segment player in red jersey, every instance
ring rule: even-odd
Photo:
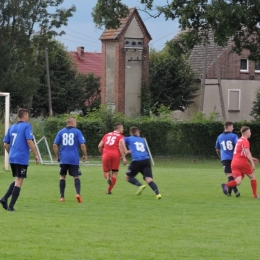
[[[250,138],[251,134],[250,128],[246,126],[242,126],[241,131],[242,137],[238,140],[235,148],[234,151],[233,159],[231,165],[232,172],[234,179],[226,184],[222,184],[223,193],[227,195],[228,190],[227,189],[227,188],[234,187],[240,185],[241,182],[245,175],[246,175],[250,178],[253,195],[254,198],[260,198],[257,194],[257,183],[256,178],[254,172],[255,168],[254,159],[251,154],[250,149],[250,145],[248,139]]]
[[[123,158],[124,164],[128,163],[127,162],[124,155],[126,153],[121,146],[119,148],[119,141],[124,137],[122,134],[124,129],[122,124],[117,122],[114,126],[114,131],[106,134],[107,135],[104,135],[98,146],[99,151],[102,156],[102,160],[104,176],[106,178],[109,185],[107,192],[107,194],[112,194],[111,191],[115,185],[116,183],[118,171],[119,171],[120,159],[121,155]]]

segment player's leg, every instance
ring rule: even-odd
[[[158,187],[154,181],[153,180],[152,170],[151,167],[150,160],[148,160],[144,163],[146,164],[143,170],[142,171],[143,176],[145,180],[152,190],[155,192],[156,196],[157,199],[161,199],[161,195],[159,191]]]
[[[60,193],[60,202],[64,202],[65,200],[65,195],[66,181],[66,177],[68,169],[68,165],[66,164],[60,164],[60,179],[59,183]]]
[[[112,184],[111,180],[110,171],[112,169],[111,166],[111,156],[108,155],[110,154],[103,154],[102,159],[102,166],[104,174],[104,177],[107,181],[108,185],[111,185]]]
[[[111,192],[115,185],[117,180],[118,171],[119,171],[120,160],[120,156],[116,155],[114,155],[111,159],[111,165],[112,173],[111,180],[110,178],[111,183],[108,188],[107,194],[111,194]]]
[[[139,167],[140,163],[136,161],[133,161],[129,166],[126,173],[125,177],[126,181],[127,181],[133,185],[137,186],[138,188],[135,194],[136,195],[140,195],[142,192],[146,187],[146,185],[143,185],[135,178],[141,168]]]
[[[231,164],[231,160],[223,160],[222,163],[224,169],[224,173],[225,173],[228,179],[228,183],[229,182],[231,181],[234,180],[234,178],[232,174]],[[240,196],[240,194],[236,186],[234,187],[229,187],[228,190],[228,196],[231,196],[232,190],[234,190],[235,196],[238,197]]]
[[[257,193],[257,181],[254,173],[252,172],[251,174],[247,174],[247,175],[250,179],[251,185],[253,196],[255,198],[259,198],[259,195]]]
[[[16,164],[14,168],[15,168],[14,172],[13,173],[15,172],[15,181],[14,188],[13,188],[11,200],[7,210],[10,211],[14,211],[14,206],[20,194],[20,193],[24,178],[28,177],[27,176],[27,165],[22,165]]]
[[[108,182],[109,186],[108,187],[107,194],[112,194],[112,192],[111,192],[115,185],[117,180],[118,170],[114,169],[112,171],[112,175],[110,179],[110,182]]]
[[[234,180],[232,180],[225,184],[223,182],[222,186],[221,184],[223,192],[226,196],[228,193],[228,188],[238,186],[240,185],[242,180],[244,177],[243,172],[242,174],[239,170],[235,169],[234,170],[232,169],[233,170],[233,174]]]
[[[81,182],[79,177],[81,176],[81,172],[79,166],[75,165],[69,165],[69,175],[73,177],[74,179],[74,184],[76,192],[76,200],[80,203],[84,202],[83,201],[82,198],[80,194],[81,190]]]
[[[8,209],[8,200],[10,196],[11,196],[15,185],[15,181],[13,181],[9,186],[4,196],[0,199],[0,203],[1,203],[3,208],[6,210]],[[10,165],[12,170],[13,176],[15,176],[13,170],[14,165],[13,167],[11,163]]]

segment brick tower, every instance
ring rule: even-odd
[[[101,103],[106,104],[129,117],[132,114],[140,113],[141,105],[141,101],[140,97],[142,84],[143,85],[148,87],[149,79],[149,42],[151,38],[136,8],[130,8],[128,17],[121,20],[121,26],[117,29],[109,29],[104,31],[100,39],[102,42],[102,62],[101,97]]]

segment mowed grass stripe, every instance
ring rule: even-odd
[[[0,235],[0,259],[145,259],[256,259],[260,258],[258,239],[260,231],[258,221],[260,201],[252,198],[250,183],[246,178],[239,188],[241,194],[240,198],[224,196],[221,191],[220,184],[226,180],[220,164],[217,160],[208,161],[204,160],[156,159],[156,165],[153,169],[155,181],[158,185],[163,197],[159,202],[148,186],[141,196],[135,196],[136,187],[127,183],[124,179],[125,167],[121,166],[118,181],[111,196],[105,194],[106,188],[106,183],[100,167],[82,167],[83,176],[81,177],[83,204],[76,203],[74,184],[71,177],[67,176],[66,195],[66,203],[59,203],[59,181],[58,166],[44,166],[31,164],[28,171],[28,177],[25,181],[16,208],[17,212],[8,212],[0,209],[1,228]],[[4,193],[12,179],[9,172],[0,174],[0,196]],[[140,174],[137,178],[144,183]]]

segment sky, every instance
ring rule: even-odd
[[[61,37],[57,37],[58,40],[64,44],[68,51],[76,51],[77,46],[84,46],[86,52],[101,52],[101,43],[99,39],[103,31],[102,29],[97,29],[93,21],[91,14],[93,8],[96,4],[97,0],[65,0],[61,6],[67,8],[71,7],[74,3],[77,9],[73,16],[74,17],[69,18],[68,26],[61,28],[67,33]],[[144,12],[138,11],[143,20],[152,38],[149,46],[158,50],[162,49],[166,41],[171,40],[174,36],[179,30],[178,22],[170,20],[166,21],[164,16],[162,15],[158,18],[150,18],[150,16]],[[130,7],[138,7],[142,8],[142,5],[140,4],[140,0],[122,0],[122,2]],[[161,3],[162,5],[162,0],[155,0],[154,3],[159,5]]]

